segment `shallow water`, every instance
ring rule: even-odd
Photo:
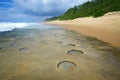
[[[117,49],[104,42],[101,41],[94,38],[88,37],[82,34],[79,34],[72,31],[67,30],[57,27],[45,25],[36,25],[26,28],[16,29],[12,31],[11,31],[0,33],[0,80],[57,80],[108,80],[120,80],[120,54],[119,56],[120,50]]]

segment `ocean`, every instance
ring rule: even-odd
[[[35,27],[38,26],[36,27],[43,25],[39,23],[18,23],[4,22],[0,22],[0,32],[9,31],[13,30],[14,29],[23,28],[27,28],[31,26],[31,27]]]

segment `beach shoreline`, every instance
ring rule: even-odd
[[[115,47],[116,47],[120,48],[120,36],[119,38],[120,30],[120,22],[119,24],[120,20],[120,12],[118,12],[118,14],[117,14],[114,12],[110,13],[108,13],[104,16],[96,18],[88,17],[82,18],[78,18],[73,20],[61,21],[58,20],[54,21],[44,22],[44,24],[55,25],[55,26],[59,26],[65,29],[76,31],[76,32],[81,33],[88,36],[97,38],[98,39],[108,43]]]
[[[57,80],[71,80],[69,79],[78,80],[80,79],[85,80],[119,80],[120,78],[119,73],[120,75],[120,50],[115,48],[104,42],[91,37],[76,33],[76,32],[64,29],[59,27],[47,25],[31,25],[27,28],[19,29],[15,29],[11,31],[3,32],[5,33],[0,33],[0,64],[1,62],[0,69],[0,79],[3,80]],[[113,74],[112,76],[110,75]]]

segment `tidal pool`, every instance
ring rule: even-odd
[[[60,71],[69,71],[67,72],[72,71],[75,69],[76,65],[74,62],[68,61],[61,61],[63,62],[59,62],[57,66],[58,69],[60,69]]]

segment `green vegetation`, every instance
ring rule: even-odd
[[[81,5],[75,6],[72,8],[71,8],[61,16],[57,17],[52,17],[54,18],[46,19],[50,21],[51,20],[57,20],[55,19],[64,20],[68,20],[77,18],[82,17],[87,17],[91,16],[96,17],[103,16],[105,13],[110,12],[116,11],[120,11],[120,0],[90,0],[92,1],[88,1]]]
[[[60,17],[54,17],[46,19],[46,21],[52,21],[58,19]]]

